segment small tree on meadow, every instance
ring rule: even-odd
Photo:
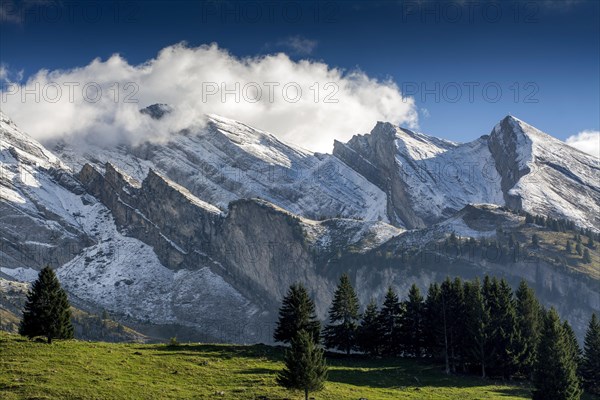
[[[45,267],[40,272],[37,279],[32,285],[28,293],[26,302],[23,313],[23,317],[19,329],[19,333],[24,336],[31,338],[38,336],[44,336],[50,345],[53,339],[68,339],[73,338],[73,327],[71,323],[71,318],[70,305],[66,293],[62,288],[56,275],[50,267]]]
[[[278,375],[276,380],[279,385],[291,390],[300,390],[304,392],[305,400],[309,400],[309,393],[322,390],[327,379],[327,367],[325,361],[323,350],[314,341],[313,334],[301,329],[291,342],[291,349],[286,351],[285,360],[285,367]]]

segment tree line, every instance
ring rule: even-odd
[[[321,347],[346,353],[359,352],[370,357],[395,357],[426,358],[442,363],[446,373],[476,374],[482,377],[500,377],[506,379],[524,379],[533,382],[533,399],[575,400],[580,398],[583,387],[591,393],[600,394],[600,323],[596,315],[592,315],[587,332],[583,352],[578,343],[574,331],[567,321],[561,320],[555,308],[545,309],[524,280],[514,293],[505,279],[486,276],[482,282],[478,279],[467,281],[457,278],[431,284],[424,298],[416,284],[412,285],[405,300],[401,300],[392,287],[388,288],[381,306],[372,299],[360,314],[360,303],[348,275],[344,274],[340,278],[329,311],[327,323],[323,328],[315,312],[315,306],[306,289],[300,284],[292,284],[283,300],[273,338],[277,342],[290,343],[292,348],[286,358],[285,374],[294,369],[294,379],[278,380],[283,386],[307,390],[318,390],[326,378],[326,368]],[[316,359],[304,375],[298,370],[297,359]]]

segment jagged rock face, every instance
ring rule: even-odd
[[[496,167],[501,178],[502,188],[507,204],[514,209],[524,209],[528,212],[573,220],[584,227],[600,230],[600,160],[590,155],[579,151],[519,120],[509,116],[502,120],[494,129],[490,135],[489,146],[496,163]]]
[[[56,152],[78,171],[88,162],[100,170],[109,162],[139,181],[143,180],[151,169],[186,188],[197,197],[223,210],[233,201],[246,198],[262,198],[300,216],[315,219],[335,216],[387,221],[385,193],[361,175],[332,155],[320,154],[315,155],[303,149],[279,141],[275,136],[229,119],[212,116],[205,127],[172,134],[164,142],[106,148],[94,147],[82,152],[63,144],[54,147]]]
[[[411,228],[421,228],[432,224],[450,216],[468,204],[475,203],[503,204],[502,193],[495,172],[494,164],[485,137],[472,142],[460,145],[397,127],[387,123],[378,123],[370,135],[355,136],[346,144],[336,143],[333,151],[335,155],[380,186],[388,195],[388,213],[390,220]]]
[[[320,314],[324,316],[331,297],[331,286],[337,277],[332,277],[332,283],[322,277],[317,265],[319,247],[314,245],[318,240],[315,236],[327,234],[338,239],[334,250],[341,249],[368,236],[376,244],[402,231],[382,223],[376,224],[370,232],[364,229],[365,223],[359,222],[343,227],[332,226],[326,222],[320,223],[308,222],[267,202],[259,200],[241,200],[231,203],[226,214],[198,199],[182,188],[151,170],[141,185],[126,176],[108,163],[103,175],[87,164],[78,176],[84,186],[110,208],[118,225],[130,235],[152,246],[163,264],[172,269],[197,269],[207,265],[243,294],[248,299],[272,313],[276,311],[279,301],[291,283],[303,280],[311,289],[318,303]],[[327,253],[334,252],[329,245]]]
[[[387,194],[387,212],[389,220],[399,226],[405,226],[409,228],[417,228],[425,226],[423,219],[414,212],[408,192],[408,188],[401,175],[401,171],[396,162],[395,142],[397,129],[389,123],[378,123],[371,133],[371,135],[355,136],[346,144],[336,141],[334,145],[334,155],[363,175]]]
[[[96,201],[86,195],[84,189],[76,182],[63,164],[40,144],[23,133],[4,115],[0,113],[0,233],[0,267],[21,268],[31,267],[40,268],[46,265],[62,265],[90,244],[90,240],[77,220],[82,217],[82,209],[85,201]]]
[[[518,150],[520,147],[527,146],[524,135],[516,135],[510,118],[505,118],[499,124],[498,129],[494,129],[489,138],[489,147],[495,162],[496,168],[501,178],[501,185],[506,203],[509,207],[516,209],[521,209],[522,205],[519,197],[514,195],[509,192],[518,181],[523,176],[530,172],[524,160],[520,160],[520,156]]]
[[[573,220],[580,226],[600,231],[600,160],[579,151],[519,120],[509,116],[502,120],[490,134],[469,143],[456,144],[379,122],[370,135],[356,135],[346,145],[336,141],[333,154],[385,191],[388,199],[388,217],[393,223],[413,228],[428,226],[449,217],[467,204],[487,203],[507,206],[517,210],[523,209],[532,213]]]

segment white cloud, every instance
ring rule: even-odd
[[[278,45],[286,47],[292,50],[295,54],[304,55],[308,55],[312,53],[319,43],[315,40],[311,40],[300,36],[292,36],[278,42]]]
[[[331,151],[333,139],[348,140],[353,134],[368,132],[378,119],[414,127],[417,123],[417,112],[412,98],[403,98],[397,85],[391,81],[378,81],[359,71],[343,71],[320,62],[303,60],[293,61],[283,54],[239,59],[214,44],[192,48],[182,43],[162,49],[157,57],[139,65],[131,65],[118,54],[104,61],[97,59],[85,67],[55,71],[41,70],[20,87],[17,94],[2,93],[2,110],[27,132],[41,140],[65,136],[92,137],[96,140],[126,140],[137,142],[152,138],[164,138],[168,133],[203,123],[205,114],[212,113],[235,119],[274,133],[282,139],[316,151]],[[139,114],[139,109],[154,103],[169,103],[176,110],[158,122]],[[95,97],[97,85],[102,88],[102,95],[96,103],[85,100],[81,90],[86,86],[89,99]],[[303,91],[297,102],[286,101],[283,89],[287,83],[287,100],[294,100],[296,93],[295,84]],[[126,103],[124,98],[139,88],[131,97],[139,103]],[[221,89],[236,89],[239,99],[233,94],[225,94]],[[257,85],[263,94],[259,101],[254,102]],[[62,94],[55,102],[58,85]],[[210,89],[216,89],[218,93],[210,96]],[[25,94],[25,89],[38,94]],[[273,88],[271,97],[269,87]]]
[[[590,154],[596,157],[600,158],[600,131],[585,130],[575,135],[570,136],[566,139],[566,143],[573,147]]]

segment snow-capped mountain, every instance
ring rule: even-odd
[[[390,222],[413,228],[424,227],[449,217],[468,204],[485,203],[509,206],[513,209],[575,221],[578,225],[596,230],[600,229],[600,160],[571,147],[512,116],[507,116],[495,126],[490,135],[485,135],[469,143],[457,144],[442,140],[384,123],[378,123],[369,135],[357,135],[347,143],[336,142],[333,154],[355,169],[387,193]]]
[[[52,144],[52,152],[23,132],[4,114],[0,117],[0,279],[31,281],[42,266],[52,264],[77,306],[90,310],[108,309],[116,318],[155,335],[240,341],[269,341],[278,303],[289,285],[300,280],[311,289],[320,316],[324,317],[340,272],[350,272],[363,303],[373,296],[382,297],[388,284],[405,292],[413,281],[424,287],[451,274],[469,278],[489,272],[504,275],[516,284],[521,277],[533,283],[544,302],[570,308],[562,310],[581,331],[589,310],[600,311],[600,271],[583,273],[578,269],[569,272],[554,263],[559,254],[550,249],[534,254],[535,268],[522,259],[461,259],[435,250],[436,262],[415,258],[453,232],[462,237],[505,239],[498,233],[512,231],[526,242],[531,230],[544,229],[530,225],[508,208],[572,220],[578,226],[600,230],[599,162],[511,116],[504,119],[487,135],[467,144],[454,143],[379,122],[370,134],[356,136],[347,143],[336,142],[333,154],[315,154],[278,140],[274,135],[222,117],[210,116],[205,127],[186,130],[170,136],[167,141],[115,146]],[[165,105],[146,108],[147,118],[159,118],[170,109]],[[558,296],[581,296],[575,303],[562,302]]]
[[[62,143],[54,146],[54,151],[77,170],[89,163],[101,170],[107,161],[141,182],[151,168],[186,188],[197,197],[224,210],[231,201],[246,198],[262,198],[296,214],[315,219],[337,216],[387,221],[385,193],[358,173],[334,156],[326,154],[314,154],[295,146],[281,142],[272,134],[258,130],[236,121],[216,116],[209,116],[207,126],[174,134],[164,143],[145,143],[135,147],[124,145],[115,148],[89,147],[80,152]]]

